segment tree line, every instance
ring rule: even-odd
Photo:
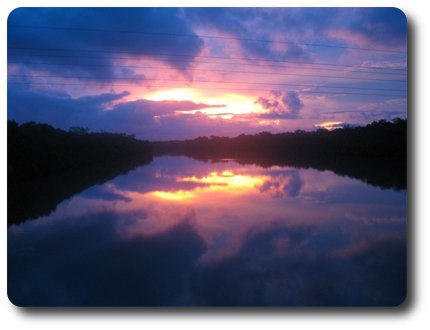
[[[131,162],[135,165],[141,162],[150,162],[152,158],[152,145],[147,141],[141,141],[130,135],[111,133],[89,133],[87,128],[72,127],[69,131],[56,128],[46,124],[37,124],[33,122],[19,124],[14,121],[7,121],[7,144],[8,184],[14,184],[69,171],[80,170],[86,168],[94,168],[111,163],[126,162]]]
[[[407,137],[407,119],[398,118],[391,121],[380,120],[361,127],[351,127],[339,128],[331,131],[324,129],[309,132],[299,131],[274,134],[263,132],[252,135],[243,134],[233,138],[213,136],[209,137],[199,137],[191,140],[175,141],[160,141],[152,143],[155,155],[184,155],[205,161],[232,158],[241,163],[251,163],[265,167],[276,165],[285,166],[310,167],[322,170],[331,170],[339,174],[355,177],[374,185],[389,188],[406,189]]]
[[[134,168],[151,162],[153,155],[183,155],[204,161],[222,161],[226,158],[232,158],[243,164],[254,164],[264,167],[277,166],[290,166],[323,170],[330,170],[338,174],[357,178],[370,184],[385,188],[406,189],[407,181],[407,120],[397,119],[391,122],[383,121],[374,122],[363,127],[351,127],[329,131],[322,129],[312,132],[299,131],[277,134],[265,132],[253,135],[241,135],[233,138],[212,136],[180,141],[151,142],[138,140],[132,135],[108,133],[90,133],[87,128],[75,127],[67,131],[57,129],[45,124],[27,123],[20,125],[13,121],[8,121],[8,170],[8,224],[16,223],[45,214],[49,214],[61,201],[95,184],[100,184]]]

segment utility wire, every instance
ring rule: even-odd
[[[161,32],[141,31],[121,30],[99,29],[95,28],[77,27],[65,27],[25,25],[19,25],[9,24],[8,28],[37,29],[64,30],[84,31],[91,32],[121,33],[137,34],[153,36],[162,36],[181,37],[196,38],[211,39],[232,40],[239,41],[258,42],[280,44],[289,44],[313,47],[321,47],[345,49],[349,49],[363,51],[385,52],[386,53],[402,54],[404,52],[400,51],[383,49],[355,47],[338,45],[336,45],[309,43],[304,43],[289,41],[274,41],[266,39],[257,39],[237,37],[216,36],[191,34],[169,33]]]
[[[316,78],[337,79],[355,80],[366,81],[380,81],[396,83],[403,83],[406,81],[402,80],[384,79],[377,78],[373,78],[353,77],[335,76],[321,75],[303,74],[297,73],[282,73],[282,75],[289,76],[299,76]],[[55,77],[57,76],[52,76]]]
[[[47,51],[76,52],[93,53],[124,54],[136,55],[145,56],[149,55],[154,56],[182,57],[187,57],[191,59],[199,58],[222,59],[233,60],[256,61],[279,63],[288,63],[310,65],[329,66],[340,67],[353,68],[357,68],[357,66],[347,65],[341,64],[325,63],[321,63],[301,61],[279,60],[267,59],[263,59],[244,57],[211,56],[207,55],[183,54],[160,53],[154,52],[148,52],[143,49],[131,51],[118,51],[100,50],[78,49],[56,48],[25,47],[18,47],[11,45],[13,46],[8,46],[8,50],[12,49],[15,50],[38,50]],[[368,66],[361,66],[358,68],[373,69],[387,69]],[[389,68],[389,70],[400,70],[404,71],[407,69]],[[222,65],[222,62],[218,63]]]
[[[9,54],[9,57],[42,57],[65,58],[80,58],[100,60],[128,60],[128,57],[101,57],[97,56],[73,55],[61,55],[39,54]],[[392,75],[403,76],[407,74],[406,72],[401,73],[389,72],[363,71],[359,70],[339,69],[330,68],[300,67],[300,70],[318,70],[331,71],[344,72],[347,70],[347,72],[366,73],[382,75]],[[220,64],[224,65],[247,66],[252,66],[275,67],[289,69],[299,69],[299,67],[284,66],[278,65],[269,65],[271,64],[264,65],[252,64],[236,63],[214,62],[206,62],[199,61],[198,64]],[[8,63],[39,64],[35,62],[31,62],[17,61],[15,62],[9,61]],[[169,62],[177,62],[188,63],[188,61],[184,60],[173,59],[169,59]],[[55,65],[64,65],[61,63],[55,63]],[[52,65],[54,63],[44,63],[48,65]],[[233,72],[235,71],[229,70],[223,70],[226,71]],[[359,69],[361,67],[355,67]],[[383,69],[381,68],[375,68],[378,69]]]
[[[362,93],[336,92],[315,91],[300,91],[300,93],[311,94],[322,94],[345,95],[373,96],[395,97],[404,98],[407,96],[403,95],[384,94]],[[78,83],[67,83],[45,82],[21,82],[9,81],[8,84],[21,85],[31,85],[35,84],[40,85],[53,85],[76,86],[88,86],[88,84]],[[202,88],[206,89],[223,90],[231,90],[231,87],[221,87],[203,86]],[[135,87],[137,84],[109,84],[109,87]],[[243,88],[235,88],[235,90],[254,91],[263,91],[267,92],[267,89]],[[148,87],[162,87],[166,88],[167,87],[172,88],[172,86],[158,85],[152,85]],[[89,83],[92,85],[98,84],[99,85],[106,85],[106,83]],[[292,91],[286,91],[291,92]]]
[[[45,78],[68,79],[77,79],[100,80],[114,80],[137,81],[137,82],[152,81],[182,82],[191,83],[196,82],[201,83],[234,84],[248,84],[257,85],[280,86],[294,86],[316,88],[346,89],[370,90],[389,91],[404,92],[404,89],[395,89],[373,88],[360,87],[338,86],[313,85],[309,84],[276,83],[257,82],[247,81],[236,81],[214,80],[198,80],[198,79],[191,81],[182,79],[178,79],[148,78],[130,78],[104,77],[78,76],[69,76],[61,77],[53,75],[23,75],[9,74],[8,77],[19,78]]]

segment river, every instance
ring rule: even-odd
[[[406,251],[407,207],[405,190],[384,189],[328,171],[274,166],[265,168],[254,165],[242,165],[232,160],[204,162],[185,157],[155,157],[152,162],[104,183],[90,187],[61,202],[50,214],[11,225],[8,229],[8,295],[12,302],[21,306],[396,306],[404,300],[406,293]]]

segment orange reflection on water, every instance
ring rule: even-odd
[[[189,200],[197,197],[204,193],[213,192],[229,192],[229,194],[244,194],[253,190],[265,182],[268,177],[264,176],[256,176],[237,174],[230,170],[225,170],[221,172],[212,171],[207,175],[203,177],[199,177],[193,176],[177,178],[174,180],[177,182],[194,182],[200,185],[191,190],[163,191],[154,191],[150,193],[153,196],[165,200],[180,201]]]

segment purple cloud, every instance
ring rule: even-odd
[[[293,91],[288,92],[276,91],[271,91],[269,97],[259,97],[254,103],[259,104],[265,109],[269,111],[261,116],[263,118],[273,119],[277,118],[288,119],[295,119],[299,118],[299,113],[304,105],[300,98],[298,93]]]

